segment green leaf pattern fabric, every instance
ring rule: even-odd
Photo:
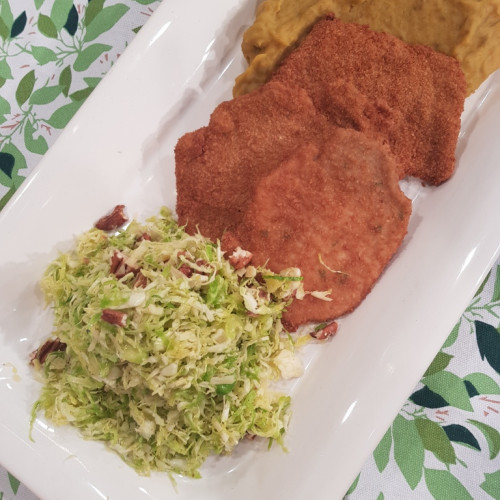
[[[381,491],[385,499],[434,499],[439,500],[500,499],[500,260],[498,260],[430,366],[369,459],[346,496],[344,500],[363,500],[377,497]]]
[[[403,407],[346,494],[346,500],[385,499],[500,499],[500,259],[481,287]],[[159,0],[0,0],[0,210],[4,206],[30,173],[159,4]],[[35,496],[12,475],[0,467],[0,500],[35,500]]]
[[[34,0],[21,2],[10,0],[0,0],[0,210],[4,206],[58,136],[96,86],[134,37],[136,33],[153,12],[160,0],[145,1],[141,0]]]
[[[22,485],[18,479],[4,469],[0,469],[0,500],[31,500],[34,498],[31,493],[26,487]]]

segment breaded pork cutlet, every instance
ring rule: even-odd
[[[331,301],[324,301],[307,294],[303,300],[295,300],[283,317],[284,325],[292,331],[304,323],[328,321],[350,312],[365,298],[400,245],[406,233],[411,210],[411,203],[400,190],[392,156],[380,147],[379,143],[354,130],[337,128],[332,134],[331,140],[320,147],[307,145],[297,150],[277,168],[260,180],[241,224],[232,233],[225,233],[222,246],[230,251],[237,245],[253,252],[253,262],[266,265],[275,272],[291,267],[300,267],[304,278],[304,289],[310,291],[331,290]]]
[[[320,145],[331,140],[332,130],[336,128],[325,116],[318,112],[306,92],[299,88],[277,82],[270,82],[254,92],[220,104],[212,113],[208,126],[180,137],[175,149],[177,192],[177,215],[181,224],[187,224],[187,229],[193,231],[198,227],[201,233],[212,239],[220,238],[225,230],[233,229],[240,223],[253,196],[256,184],[266,175],[276,168],[300,146],[308,143]]]
[[[344,22],[329,17],[317,22],[299,46],[283,62],[273,75],[272,80],[299,86],[306,90],[319,110],[327,115],[335,123],[345,127],[345,122],[362,122],[365,117],[354,108],[342,105],[342,95],[336,95],[337,107],[330,97],[336,93],[336,86],[346,84],[354,87],[385,113],[389,113],[393,122],[381,129],[376,123],[380,120],[375,116],[371,116],[372,128],[366,132],[387,141],[401,168],[401,174],[417,177],[429,184],[437,185],[448,179],[452,175],[455,165],[455,150],[466,91],[465,77],[457,61],[426,46],[410,45],[391,35],[372,31],[366,26]]]
[[[323,291],[331,288],[333,301],[329,302],[310,296],[302,301],[295,301],[285,318],[287,326],[292,329],[303,323],[332,319],[350,311],[363,300],[406,234],[411,203],[400,190],[393,156],[388,147],[360,132],[335,126],[315,108],[305,91],[275,82],[271,82],[252,93],[219,105],[213,113],[208,126],[183,136],[176,145],[177,211],[179,221],[191,232],[199,231],[214,240],[223,238],[224,249],[230,252],[236,243],[255,254],[254,260],[278,272],[287,267],[299,267],[304,277],[306,289]]]

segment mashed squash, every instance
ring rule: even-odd
[[[237,96],[250,92],[268,80],[272,72],[286,55],[297,45],[317,20],[329,12],[343,21],[369,25],[374,30],[389,33],[407,42],[426,45],[458,59],[467,78],[467,93],[472,94],[486,78],[500,66],[500,0],[397,0],[301,0],[264,0],[258,7],[255,23],[246,31],[243,38],[242,49],[249,66],[247,70],[237,78],[233,93]]]

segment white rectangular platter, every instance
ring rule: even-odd
[[[289,452],[245,442],[232,456],[208,459],[200,480],[178,479],[177,492],[164,473],[142,478],[99,443],[84,441],[72,428],[56,428],[40,417],[34,425],[33,442],[29,438],[30,411],[40,389],[28,366],[29,354],[51,331],[50,312],[44,309],[37,282],[50,260],[70,246],[75,235],[84,231],[118,202],[126,205],[131,216],[142,219],[157,212],[161,205],[175,206],[174,145],[181,135],[206,124],[215,105],[230,97],[234,79],[245,66],[240,50],[242,31],[253,22],[256,0],[187,1],[167,0],[158,9],[0,215],[0,462],[41,498],[84,500],[209,499],[340,499],[445,340],[500,250],[500,228],[496,219],[500,211],[500,78],[494,75],[467,101],[457,153],[459,167],[451,180],[439,188],[424,188],[415,182],[404,186],[415,204],[409,231],[402,248],[362,306],[342,321],[338,335],[327,344],[310,346],[306,353],[308,366],[305,375],[291,387],[294,411],[286,443]]]

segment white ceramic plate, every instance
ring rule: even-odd
[[[130,215],[141,218],[156,213],[161,204],[174,205],[173,145],[184,132],[203,126],[217,103],[230,97],[233,79],[245,67],[239,47],[243,30],[252,22],[256,1],[234,0],[201,1],[169,0],[163,3],[46,155],[40,165],[0,215],[0,462],[40,497],[51,499],[207,499],[300,498],[340,499],[433,358],[493,262],[500,247],[500,232],[494,224],[500,210],[500,80],[494,76],[468,102],[458,149],[458,170],[451,180],[435,190],[411,182],[404,187],[414,200],[414,211],[405,244],[368,298],[353,314],[342,320],[339,334],[328,344],[309,347],[307,373],[292,388],[294,414],[287,440],[289,454],[276,447],[269,451],[257,444],[243,443],[232,456],[208,460],[201,480],[179,479],[176,493],[166,474],[140,477],[100,443],[83,441],[73,428],[55,428],[41,418],[34,424],[33,441],[28,440],[31,407],[39,391],[28,366],[28,355],[51,330],[50,315],[44,309],[36,283],[49,261],[61,250],[68,250],[74,236],[90,227],[96,219],[117,203],[126,203]]]

